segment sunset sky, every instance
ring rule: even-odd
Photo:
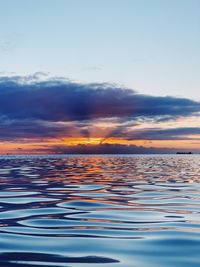
[[[182,150],[200,152],[200,52],[200,0],[194,0],[84,0],[0,0],[0,153],[58,153],[79,152],[79,148],[95,152],[101,147],[101,153],[113,147],[119,153],[122,148],[130,152],[156,153]]]

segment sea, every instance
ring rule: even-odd
[[[0,267],[36,267],[40,266],[57,267],[81,266],[88,267],[194,267],[200,267],[200,155],[20,155],[1,155],[0,160]]]

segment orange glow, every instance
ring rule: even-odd
[[[65,138],[61,140],[55,139],[50,139],[46,141],[37,142],[31,141],[33,142],[27,141],[19,142],[13,143],[15,142],[0,142],[0,154],[13,153],[21,154],[26,153],[44,153],[45,149],[49,150],[54,146],[62,146],[60,147],[67,146],[88,145],[88,146],[105,144],[116,145],[116,144],[123,145],[129,145],[142,146],[148,148],[152,147],[156,148],[160,148],[191,149],[196,149],[200,147],[200,140],[198,140],[199,136],[191,136],[197,138],[196,140],[138,140],[128,140],[121,138],[83,138],[85,137],[77,138]]]

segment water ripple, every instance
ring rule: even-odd
[[[166,156],[69,156],[39,155],[37,156],[0,156],[0,265],[4,267],[41,266],[101,266],[140,267],[200,266],[200,171],[200,155]]]

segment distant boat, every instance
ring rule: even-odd
[[[194,154],[191,152],[176,152],[176,154]]]

